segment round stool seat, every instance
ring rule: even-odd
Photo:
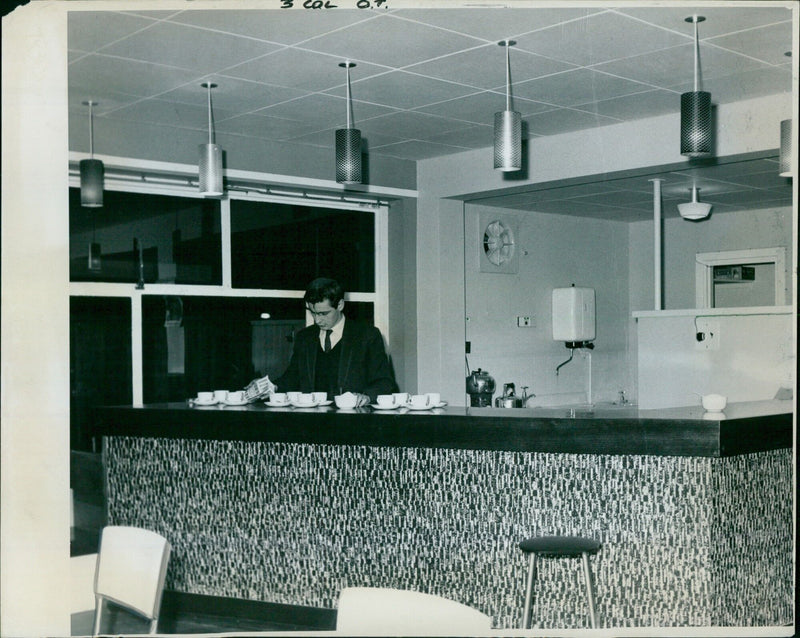
[[[596,553],[601,547],[601,542],[587,538],[575,536],[543,536],[530,538],[523,541],[519,544],[520,549],[526,553],[534,553],[544,556],[561,556],[566,557],[573,556],[578,557],[585,553],[592,554]]]

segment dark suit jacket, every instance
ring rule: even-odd
[[[341,348],[337,384],[345,392],[350,391],[369,395],[374,403],[378,394],[386,394],[396,392],[397,388],[380,331],[373,326],[346,319],[343,334],[336,348]],[[314,324],[301,330],[295,336],[294,348],[288,368],[280,378],[274,380],[280,391],[314,392],[315,368],[317,354],[320,350],[319,328]]]

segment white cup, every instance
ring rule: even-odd
[[[203,403],[209,403],[213,401],[215,396],[213,392],[207,391],[202,392],[197,392],[197,401]]]
[[[440,393],[427,393],[428,398],[429,396],[430,405],[434,407],[438,406],[441,402],[441,398]]]
[[[395,401],[395,405],[404,405],[408,403],[409,397],[409,393],[405,392],[399,392],[393,394]]]
[[[312,392],[313,401],[319,403],[323,403],[323,402],[327,401],[327,393],[325,392],[314,392],[313,394]]]
[[[287,404],[289,399],[286,393],[273,393],[270,397],[270,403],[281,405]]]
[[[233,403],[240,403],[244,402],[244,391],[233,391],[227,393],[227,401]]]
[[[213,394],[214,398],[217,402],[225,402],[228,396],[228,391],[226,390],[215,390]]]
[[[300,400],[301,393],[298,391],[291,391],[286,393],[287,397],[289,401],[296,402]]]
[[[296,402],[303,404],[310,404],[314,403],[314,397],[312,393],[301,393],[298,398]]]
[[[429,395],[425,394],[421,394],[417,395],[410,396],[410,405],[415,408],[420,408],[429,407],[431,404]]]
[[[377,404],[381,407],[387,408],[394,407],[396,404],[394,395],[390,394],[382,394],[377,396]]]
[[[350,409],[355,408],[357,404],[358,398],[355,394],[349,392],[343,393],[345,394],[335,396],[334,398],[337,408],[344,409]]]

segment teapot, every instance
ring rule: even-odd
[[[489,373],[478,368],[477,370],[472,372],[466,379],[466,391],[470,396],[470,405],[474,407],[491,407],[491,403],[495,388],[495,380]]]
[[[525,397],[517,397],[515,393],[515,383],[504,383],[503,395],[495,399],[495,407],[504,408],[520,408],[524,406]]]

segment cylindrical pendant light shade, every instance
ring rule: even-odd
[[[336,182],[341,183],[361,183],[362,177],[361,136],[360,130],[353,128],[336,129],[335,136],[336,166]]]
[[[204,82],[200,85],[207,90],[208,134],[208,143],[199,145],[199,161],[198,165],[199,183],[199,193],[204,196],[220,196],[224,194],[223,183],[223,167],[222,158],[223,152],[220,146],[215,143],[211,97],[211,89],[217,87],[217,84],[210,82]]]
[[[711,154],[713,145],[712,124],[711,93],[703,91],[694,91],[681,94],[681,154],[690,157],[704,157]]]
[[[209,143],[199,145],[199,186],[200,194],[206,196],[219,196],[223,194],[222,148],[216,144]]]
[[[792,164],[793,145],[792,132],[792,120],[788,119],[780,122],[780,144],[779,167],[779,174],[783,177],[793,177]]]
[[[103,207],[104,166],[102,161],[95,159],[85,159],[80,161],[80,181],[81,205],[85,207]]]
[[[494,120],[494,168],[506,172],[521,170],[522,153],[521,148],[521,113],[514,111],[504,111],[495,113]]]
[[[496,112],[494,118],[494,168],[504,172],[520,171],[522,164],[522,132],[521,113],[512,110],[511,79],[509,48],[517,43],[512,40],[504,40],[497,43],[506,49],[506,109],[500,112]]]

